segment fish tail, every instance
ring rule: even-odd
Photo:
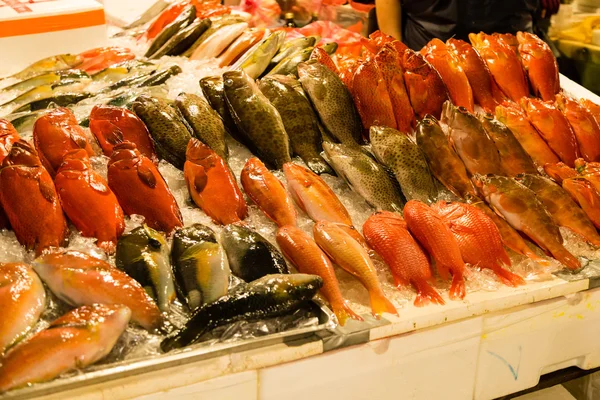
[[[424,306],[430,303],[442,305],[446,304],[444,300],[434,287],[431,286],[428,282],[424,281],[414,282],[417,291],[417,295],[413,305],[420,307]]]
[[[452,282],[450,290],[450,298],[453,300],[460,299],[464,299],[466,294],[466,290],[464,278],[462,272],[460,273],[454,273],[452,277]]]
[[[363,318],[354,312],[349,306],[346,301],[344,301],[334,304],[332,302],[332,307],[335,314],[341,326],[344,326],[348,318],[350,318],[359,321],[363,321]]]
[[[509,271],[509,270],[499,267],[492,270],[495,271],[494,272],[501,281],[508,286],[516,287],[520,285],[524,285],[525,283],[524,279],[520,276]]]
[[[395,307],[385,296],[383,292],[381,290],[377,291],[370,291],[370,302],[373,316],[378,319],[379,319],[384,312],[387,312],[391,314],[398,315],[398,313]]]
[[[577,270],[581,268],[581,265],[578,259],[565,248],[561,246],[561,247],[552,251],[552,255],[560,262],[568,268],[572,270]]]
[[[211,327],[210,324],[204,324],[204,326],[197,329],[193,328],[188,328],[187,326],[180,330],[175,332],[167,337],[161,342],[160,347],[162,351],[166,353],[171,350],[180,348],[191,344],[198,340],[203,334],[209,331]]]

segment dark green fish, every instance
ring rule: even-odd
[[[311,300],[323,284],[322,278],[316,275],[297,274],[289,275],[269,275],[248,284],[210,304],[204,306],[197,310],[183,328],[162,341],[161,348],[163,352],[191,344],[199,340],[202,335],[217,327],[241,320],[250,321],[271,318],[291,313],[305,305]]]
[[[205,97],[213,109],[220,115],[229,134],[233,136],[237,140],[247,146],[250,144],[247,141],[238,130],[234,120],[227,106],[225,96],[223,80],[221,77],[212,76],[203,78],[200,81],[200,86]]]
[[[92,96],[92,93],[59,93],[52,96],[33,101],[18,108],[13,112],[19,113],[17,112],[33,111],[42,110],[48,108],[52,104],[61,107],[65,107],[79,102]]]
[[[328,42],[318,47],[320,47],[324,50],[330,55],[334,54],[338,47],[338,43],[334,42]]]
[[[187,8],[171,23],[164,28],[155,38],[144,55],[146,57],[150,57],[155,53],[173,36],[179,31],[191,24],[196,18],[196,7],[192,5]]]
[[[182,72],[181,68],[177,65],[172,65],[166,69],[156,72],[147,77],[140,77],[138,81],[131,82],[129,86],[134,87],[139,87],[156,86],[165,83],[169,78]]]
[[[307,61],[312,53],[314,47],[308,47],[303,49],[298,50],[277,64],[267,75],[278,74],[283,75],[287,75],[289,74],[298,76],[297,67],[299,63]]]
[[[149,58],[156,59],[165,55],[176,56],[181,54],[194,44],[194,43],[205,31],[209,29],[212,23],[210,19],[206,18],[207,19],[197,20],[178,32],[172,37],[157,51]]]
[[[230,224],[225,227],[220,235],[220,240],[227,254],[229,265],[233,274],[247,282],[249,282],[269,274],[287,274],[289,271],[286,263],[282,255],[276,247],[258,233],[244,226]]]

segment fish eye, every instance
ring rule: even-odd
[[[458,107],[459,112],[464,113],[462,114],[467,114],[468,112],[468,111],[465,107],[461,106]]]
[[[150,246],[157,249],[161,247],[161,242],[158,240],[154,238],[149,238],[149,240],[148,241]]]

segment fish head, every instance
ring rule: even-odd
[[[113,106],[109,105],[95,105],[90,114],[90,122],[96,120],[104,120],[113,121],[117,120],[125,115],[127,110],[126,108]]]
[[[247,227],[241,224],[229,224],[223,229],[221,231],[219,235],[219,241],[227,251],[242,251],[240,243],[250,243],[254,242],[253,237],[255,233]]]
[[[123,332],[127,326],[131,317],[131,311],[128,307],[121,305],[96,304],[83,306],[69,312],[51,323],[49,328],[59,328],[63,326],[78,327],[97,333],[98,341],[89,345],[104,345],[104,341],[109,337],[114,337],[116,332]],[[116,335],[115,340],[120,336]]]
[[[13,144],[10,151],[2,163],[2,167],[17,165],[32,167],[43,166],[37,152],[33,146],[24,140],[20,139]]]
[[[498,175],[490,174],[486,175],[476,174],[472,177],[472,181],[475,186],[484,197],[488,198],[491,194],[499,192],[507,191],[514,182],[511,178]]]
[[[247,74],[241,70],[235,70],[223,73],[223,81],[224,89],[227,94],[239,93],[244,98],[248,97],[252,94],[253,90],[252,89],[255,85],[254,80]],[[227,96],[228,99],[231,96]]]
[[[109,167],[114,165],[121,169],[131,168],[138,163],[142,156],[134,143],[126,141],[118,144],[113,148],[113,152],[110,158]]]
[[[71,68],[75,67],[82,63],[84,59],[81,55],[77,54],[63,54],[61,57],[62,61],[66,64]]]
[[[310,300],[318,290],[323,286],[323,281],[320,276],[308,274],[298,274],[273,274],[267,275],[252,282],[251,285],[257,287],[265,287],[269,289],[269,293],[282,299],[287,299],[289,298]]]
[[[405,70],[416,74],[420,75],[425,78],[433,71],[430,65],[426,60],[422,54],[411,49],[404,50],[402,57],[402,65]]]
[[[554,164],[548,163],[544,166],[544,171],[554,180],[559,183],[566,179],[572,178],[577,176],[578,174],[576,170],[568,166],[562,162],[559,162]]]
[[[450,127],[471,127],[474,125],[479,125],[477,118],[472,114],[464,107],[460,106],[456,106],[448,99],[443,105],[442,118],[442,122],[444,122]]]
[[[15,139],[16,140],[20,138],[18,131],[14,128],[10,121],[3,119],[0,118],[0,143],[6,139],[4,138],[10,137]]]
[[[48,252],[38,257],[33,261],[32,265],[34,269],[42,278],[46,279],[54,273],[64,269],[74,270],[99,269],[105,269],[109,270],[113,268],[110,264],[100,259],[79,251],[68,250],[66,251],[58,251]]]
[[[222,77],[218,76],[208,76],[203,78],[199,82],[200,86],[204,94],[208,97],[210,97],[206,95],[211,92],[223,92],[223,81]]]
[[[71,171],[87,171],[91,169],[91,164],[88,153],[85,149],[76,149],[68,152],[64,155],[62,163],[58,171],[70,170]]]
[[[219,157],[210,147],[209,147],[196,138],[191,138],[187,145],[186,154],[186,160],[205,167],[209,167],[214,163],[213,159]]]
[[[317,85],[317,82],[321,81],[325,79],[331,74],[334,73],[323,65],[317,62],[302,62],[298,64],[297,68],[300,82],[304,88],[309,90]]]
[[[262,161],[256,157],[252,157],[247,161],[242,170],[241,175],[246,175],[251,178],[257,178],[261,179],[264,175],[269,173],[268,169],[267,169]]]
[[[457,55],[468,51],[471,49],[471,45],[468,43],[462,40],[453,38],[451,38],[446,41],[447,48],[452,51]]]

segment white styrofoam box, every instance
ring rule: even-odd
[[[102,0],[108,22],[119,27],[123,27],[133,22],[145,12],[157,3],[167,4],[167,0],[129,0],[125,1],[121,0]]]
[[[78,53],[96,47],[107,45],[106,27],[103,6],[94,0],[3,0],[4,6],[0,8],[0,52],[2,56],[0,64],[0,76],[19,71],[37,60],[57,54],[70,53]]]

